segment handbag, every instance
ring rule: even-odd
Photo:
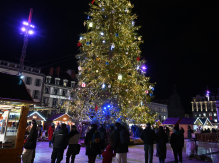
[[[81,145],[79,144],[77,144],[77,149],[76,154],[79,154],[80,152]]]

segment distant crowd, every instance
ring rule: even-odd
[[[111,163],[114,156],[117,163],[127,163],[128,146],[130,143],[130,134],[127,125],[122,125],[117,121],[114,126],[110,126],[110,130],[107,132],[103,125],[98,126],[95,124],[91,124],[86,134],[84,143],[86,147],[86,153],[85,153],[88,157],[88,163],[95,163],[96,156],[103,157],[103,163]],[[153,163],[153,144],[156,143],[156,156],[159,157],[159,162],[164,163],[166,158],[167,149],[165,144],[169,142],[173,151],[174,157],[176,163],[182,162],[182,150],[184,146],[184,129],[177,126],[174,127],[174,131],[171,135],[168,126],[165,130],[161,125],[155,132],[152,128],[150,123],[148,123],[145,129],[137,128],[138,132],[132,132],[142,139],[144,143],[145,159],[145,163]],[[49,128],[48,133],[49,147],[53,149],[51,156],[51,163],[59,163],[63,160],[63,156],[65,149],[67,149],[66,158],[66,163],[74,163],[76,155],[79,154],[81,145],[79,144],[80,134],[78,131],[76,126],[72,125],[70,129],[64,124],[58,124],[56,128],[53,123]],[[36,144],[39,134],[40,126],[37,127],[35,119],[31,123],[27,128],[28,135],[24,143],[24,149],[22,159],[24,163],[29,163],[34,162]],[[188,126],[188,136],[191,138],[192,131],[190,126]]]

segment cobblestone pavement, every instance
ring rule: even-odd
[[[218,163],[219,161],[219,144],[213,143],[198,143],[198,154],[208,154],[205,156],[207,156],[211,157],[214,163]],[[51,153],[52,153],[52,149],[48,147],[48,142],[37,142],[36,155],[34,162],[37,163],[50,163]],[[143,163],[144,161],[144,150],[143,145],[135,145],[129,147],[128,159],[128,163]],[[78,163],[87,163],[88,160],[86,155],[85,154],[85,147],[81,147],[81,149],[80,154],[76,156],[75,162]],[[174,163],[174,156],[169,144],[167,144],[167,157],[165,161],[167,163]],[[186,150],[184,147],[183,154],[183,162],[190,163],[197,163],[202,162],[204,161],[199,161],[195,159],[191,160],[189,160],[186,156]],[[154,156],[156,155],[156,145],[154,145],[154,154],[153,161],[154,163],[158,163],[158,157]],[[96,163],[102,163],[102,158],[98,157],[97,156]],[[67,150],[65,150],[64,157],[62,162],[65,163],[65,155]],[[115,158],[114,157],[113,162],[114,163],[115,162]]]

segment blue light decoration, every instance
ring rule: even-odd
[[[117,32],[115,35],[117,38],[119,36]]]
[[[110,105],[106,106],[109,108],[110,108]]]
[[[104,107],[105,110],[108,108]]]
[[[151,94],[150,92],[150,96],[153,96],[152,92]]]
[[[135,24],[134,20],[133,22],[132,20],[132,26],[136,25]]]
[[[82,38],[84,37],[80,37],[80,40],[84,39]]]
[[[209,97],[210,91],[207,90],[206,95],[206,96],[208,99],[209,102]]]
[[[116,47],[115,46],[113,43],[111,46],[111,50],[112,50]]]
[[[87,42],[85,43],[88,45],[91,43]]]
[[[88,19],[90,19],[89,15],[87,18]]]
[[[109,65],[109,62],[106,62],[106,65]]]
[[[106,85],[104,83],[102,86],[103,90],[104,89]]]

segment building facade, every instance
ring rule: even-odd
[[[163,122],[167,117],[168,119],[168,112],[167,105],[163,104],[155,103],[156,102],[152,102],[148,104],[145,105],[147,106],[153,111],[157,113],[158,114],[157,116],[157,120],[160,120],[158,121]]]
[[[193,99],[191,103],[192,105],[192,114],[193,118],[198,118],[196,117],[203,118],[208,118],[212,121],[217,123],[218,122],[217,113],[216,100],[217,102],[217,96],[209,96],[209,97],[197,95],[196,97],[193,97]]]
[[[24,66],[22,77],[23,77],[22,79],[24,82],[30,94],[34,101],[35,102],[41,102],[42,98],[43,91],[43,87],[44,79],[45,75],[41,73],[41,70],[37,68],[26,66]],[[0,60],[0,71],[1,73],[5,73],[9,74],[14,75],[18,74],[19,66],[19,64],[17,63],[10,62],[2,60]]]
[[[53,108],[57,108],[61,105],[63,105],[65,101],[68,101],[73,99],[73,95],[72,91],[74,86],[75,86],[75,74],[73,70],[68,70],[70,71],[64,72],[60,71],[60,67],[57,67],[55,70],[52,66],[49,71],[45,72],[44,72],[46,76],[43,90],[43,94],[42,105],[46,107]]]

